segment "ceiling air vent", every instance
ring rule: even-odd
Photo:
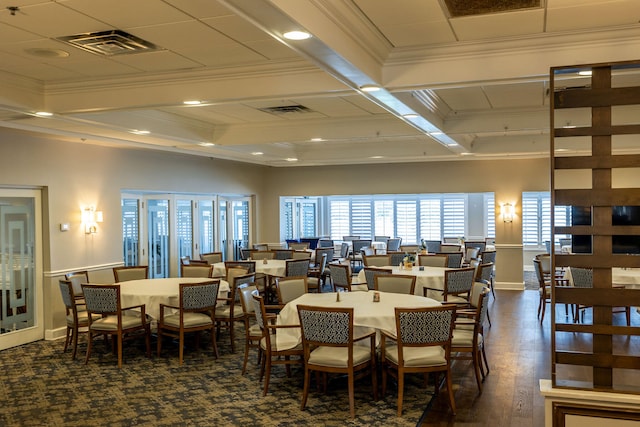
[[[311,113],[312,110],[302,105],[297,104],[295,105],[278,106],[262,108],[258,110],[268,113],[280,115],[287,114],[292,114]]]
[[[161,50],[156,45],[120,30],[112,30],[100,32],[79,34],[70,36],[60,37],[57,39],[71,45],[99,55],[108,56],[139,53]]]

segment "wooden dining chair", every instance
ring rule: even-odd
[[[302,342],[304,353],[304,382],[301,409],[304,410],[307,402],[310,384],[310,375],[312,371],[328,374],[347,375],[350,414],[351,418],[355,418],[354,380],[366,375],[371,377],[374,400],[378,401],[378,389],[377,385],[375,331],[358,337],[354,339],[354,309],[345,307],[333,308],[298,305],[297,307],[302,333]],[[364,340],[369,340],[368,345],[353,345]]]
[[[223,256],[222,252],[212,252],[208,253],[204,253],[200,255],[201,260],[205,260],[208,264],[213,265],[213,264],[223,262]]]
[[[122,344],[125,339],[134,338],[140,334],[144,336],[146,344],[146,355],[150,358],[150,339],[151,335],[150,324],[147,320],[144,304],[126,307],[121,306],[120,285],[96,285],[82,284],[83,292],[89,319],[88,334],[88,341],[85,364],[87,364],[92,351],[93,338],[98,335],[113,336],[114,344],[117,351],[118,368],[122,368],[123,358]],[[100,317],[95,319],[96,315]]]
[[[389,255],[386,254],[382,255],[363,255],[363,263],[365,267],[382,267],[391,265],[391,260]]]
[[[228,281],[230,290],[227,298],[219,298],[224,304],[217,306],[215,310],[216,334],[220,335],[221,328],[225,328],[229,330],[231,350],[235,353],[235,322],[244,322],[244,314],[241,307],[240,298],[238,291],[239,286],[247,283],[251,284],[255,282],[255,273],[248,273],[235,276],[228,276]]]
[[[113,269],[114,279],[116,283],[128,281],[133,280],[148,279],[148,266],[121,266],[119,267],[114,267]]]
[[[396,336],[381,330],[381,339],[380,350],[382,369],[382,397],[386,394],[388,374],[397,379],[398,388],[397,407],[397,415],[402,416],[405,374],[414,373],[426,374],[431,373],[441,373],[445,375],[449,401],[452,412],[455,416],[456,408],[452,381],[450,352],[455,308],[451,306],[439,306],[424,308],[395,308],[396,326]],[[441,382],[436,378],[435,382],[437,390],[441,387]]]
[[[81,296],[75,296],[73,285],[70,280],[60,280],[59,285],[63,302],[65,306],[66,314],[66,337],[63,352],[66,352],[69,345],[73,341],[73,346],[72,359],[75,360],[77,352],[78,338],[80,333],[87,333],[87,329],[89,325],[89,313],[86,309],[86,304]],[[93,319],[96,320],[102,316],[95,314]]]
[[[448,267],[448,254],[419,254],[418,257],[418,263],[420,266],[443,267]]]
[[[255,307],[253,303],[253,294],[259,292],[259,291],[255,285],[250,283],[245,283],[238,286],[237,292],[238,292],[244,316],[245,330],[245,348],[242,372],[242,376],[245,374],[249,357],[249,353],[251,349],[256,349],[258,352],[258,363],[260,363],[261,356],[260,341],[263,335],[259,325],[256,322],[256,318]]]
[[[392,270],[387,268],[375,267],[365,267],[363,269],[368,290],[372,290],[375,289],[375,276],[380,275],[388,275],[392,274]]]
[[[374,289],[377,291],[393,293],[398,293],[410,295],[414,295],[416,283],[416,276],[412,275],[390,274],[386,275],[374,275]]]
[[[352,284],[351,270],[349,264],[330,264],[329,266],[334,292],[342,290],[343,291],[368,291],[368,287],[366,283],[362,284]]]
[[[220,281],[216,279],[195,283],[179,283],[179,305],[160,304],[160,314],[157,325],[157,356],[160,357],[163,335],[178,339],[179,355],[179,364],[182,366],[185,343],[185,333],[196,333],[196,348],[199,348],[199,339],[201,331],[209,331],[214,352],[216,358],[218,358],[218,352],[215,329],[215,312]]]
[[[475,267],[464,267],[466,268],[450,269],[444,271],[444,282],[443,289],[428,287],[423,288],[424,297],[430,297],[440,301],[464,305],[469,303],[468,297],[474,282],[475,274]]]
[[[89,278],[88,271],[82,270],[83,271],[78,271],[67,273],[65,275],[65,279],[71,281],[73,287],[74,293],[79,298],[83,293],[82,284],[89,283]]]

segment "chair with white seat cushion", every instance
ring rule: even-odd
[[[377,387],[375,337],[376,331],[354,338],[354,321],[353,308],[338,308],[316,307],[305,305],[297,305],[302,333],[305,367],[304,382],[301,409],[305,408],[309,392],[311,371],[321,372],[327,374],[347,374],[348,384],[349,403],[351,418],[355,418],[354,381],[358,372],[360,377],[366,375],[371,375],[374,400],[378,398]],[[369,339],[369,345],[354,345],[354,343]]]
[[[329,267],[334,291],[344,290],[347,291],[369,291],[368,287],[366,283],[362,284],[352,284],[352,279],[350,266],[347,264],[330,264]]]
[[[375,276],[380,275],[388,275],[392,274],[392,270],[378,267],[364,267],[364,273],[367,286],[369,290],[375,289]]]
[[[374,275],[374,289],[377,291],[393,293],[398,293],[410,295],[414,294],[416,282],[416,276],[412,275],[391,274],[387,275]]]
[[[186,333],[196,333],[196,348],[199,343],[199,335],[201,331],[209,331],[215,356],[218,357],[215,329],[215,312],[220,282],[219,280],[210,280],[197,283],[179,283],[179,306],[160,304],[160,314],[157,327],[157,355],[160,356],[163,336],[178,338],[179,352],[179,364],[183,365],[184,341]]]
[[[86,305],[82,296],[75,296],[72,282],[68,280],[60,280],[59,282],[62,298],[66,311],[66,335],[64,348],[63,352],[66,352],[69,344],[73,341],[73,348],[72,359],[75,360],[77,352],[78,336],[81,333],[86,333],[89,324],[88,313],[86,310]],[[102,316],[97,314],[93,316],[96,320]]]
[[[448,254],[420,254],[418,257],[418,264],[421,266],[442,267],[444,268],[448,266]]]
[[[245,351],[242,371],[242,375],[245,374],[249,356],[250,349],[253,348],[258,350],[258,362],[260,359],[260,341],[262,337],[262,332],[259,325],[256,322],[255,308],[253,302],[253,293],[259,291],[255,285],[250,283],[245,283],[240,285],[239,284],[237,291],[239,295],[244,316],[245,330]]]
[[[428,296],[440,301],[464,305],[468,304],[468,297],[474,282],[475,274],[475,267],[467,267],[465,268],[453,269],[445,270],[443,289],[425,287],[423,291],[426,297],[429,290],[434,291]]]
[[[446,377],[446,381],[450,407],[454,415],[456,411],[451,374],[450,351],[454,313],[454,306],[439,306],[423,308],[395,308],[396,328],[395,336],[382,331],[380,349],[382,369],[382,396],[386,393],[388,375],[395,377],[398,384],[397,415],[401,416],[402,412],[404,385],[404,378],[406,373],[443,373]],[[436,378],[436,389],[440,388],[440,381]]]
[[[235,352],[235,338],[234,334],[236,322],[244,322],[244,314],[240,306],[240,297],[237,290],[240,285],[247,283],[255,283],[255,273],[250,273],[233,276],[232,280],[228,280],[230,290],[227,298],[219,298],[227,303],[217,306],[215,312],[216,332],[219,336],[222,327],[229,329],[230,341],[232,352]],[[241,268],[237,270],[245,270]]]
[[[113,270],[114,278],[116,283],[133,280],[139,280],[148,278],[148,266],[122,266],[120,267],[114,267]]]

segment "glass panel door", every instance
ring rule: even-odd
[[[0,190],[0,349],[6,348],[42,339],[44,334],[43,317],[42,275],[40,261],[36,262],[39,257],[41,245],[40,208],[40,192],[35,190]]]
[[[123,239],[123,258],[125,266],[131,266],[140,265],[139,240],[139,200],[135,198],[131,199],[129,198],[125,199],[121,199]]]
[[[215,219],[214,202],[211,200],[199,200],[197,206],[196,212],[197,218],[199,242],[199,254],[214,252],[215,250]]]
[[[223,249],[223,253],[226,260],[237,260],[241,259],[241,255],[240,248],[249,248],[250,238],[250,198],[232,199],[228,199],[220,199],[220,237]],[[222,232],[225,227],[226,231]]]
[[[194,259],[193,248],[193,231],[192,208],[192,204],[190,200],[179,200],[176,201],[176,231],[178,251],[178,260],[180,260],[184,257],[188,257],[190,259]],[[194,258],[199,258],[199,256]]]
[[[147,201],[148,209],[148,219],[147,223],[148,237],[148,244],[149,278],[158,278],[169,277],[169,200],[158,200],[150,199]]]

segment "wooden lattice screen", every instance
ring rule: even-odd
[[[576,215],[565,227],[552,222],[552,241],[559,235],[570,235],[572,239],[571,251],[552,251],[553,268],[583,267],[592,269],[593,288],[579,288],[553,283],[551,308],[552,378],[553,386],[630,392],[628,377],[640,378],[640,355],[638,351],[639,327],[626,327],[625,316],[613,316],[613,307],[631,307],[637,320],[636,307],[640,307],[640,289],[619,288],[611,279],[614,269],[640,267],[640,254],[628,254],[615,243],[621,235],[629,245],[628,252],[636,252],[640,246],[640,225],[613,225],[613,213],[618,206],[640,207],[640,168],[640,149],[640,61],[552,68],[550,73],[551,113],[551,205],[552,220],[561,208]],[[556,313],[556,305],[579,304],[593,307],[591,323],[580,323]]]

